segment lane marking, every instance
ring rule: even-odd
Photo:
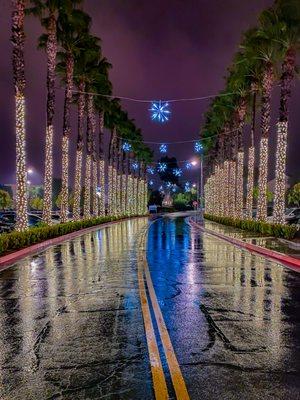
[[[177,358],[175,354],[163,316],[160,308],[158,302],[153,285],[150,273],[146,255],[146,249],[142,253],[143,265],[143,269],[145,274],[147,286],[158,328],[163,346],[167,361],[174,389],[178,400],[189,400],[190,398],[187,390],[186,385],[181,372]],[[143,237],[144,248],[147,241],[148,233],[148,228],[145,233],[141,236]]]
[[[168,391],[164,373],[159,353],[158,347],[152,322],[150,310],[148,301],[146,291],[143,272],[143,255],[141,249],[142,242],[144,234],[142,233],[139,243],[138,258],[138,276],[139,290],[142,312],[145,330],[151,369],[155,398],[158,400],[165,400],[169,399]]]

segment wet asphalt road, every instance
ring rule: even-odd
[[[24,259],[0,274],[0,398],[5,400],[32,399],[154,399],[152,380],[139,296],[137,273],[137,245],[140,233],[147,223],[146,218],[119,223],[48,249],[38,255]],[[300,330],[299,326],[300,274],[202,233],[189,226],[183,218],[165,218],[151,224],[148,237],[147,258],[155,290],[186,385],[191,399],[300,399]],[[165,373],[172,399],[172,389],[162,348],[158,341]]]

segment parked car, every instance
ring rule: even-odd
[[[0,231],[1,233],[5,232],[9,232],[13,230],[14,230],[16,222],[16,213],[15,211],[12,211],[8,212],[2,212],[0,215]],[[41,223],[43,222],[41,216],[30,213],[28,213],[28,223],[30,227],[36,226]]]

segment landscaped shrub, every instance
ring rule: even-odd
[[[50,226],[46,225],[30,228],[23,232],[12,231],[14,232],[0,234],[0,255],[26,247],[40,242],[86,228],[117,220],[120,220],[126,217],[105,216],[105,217],[94,218],[85,220],[63,223]]]
[[[209,214],[205,214],[203,218],[222,224],[250,231],[259,233],[266,236],[273,236],[283,238],[288,240],[294,238],[298,228],[294,225],[275,224],[253,220],[243,220],[230,217],[222,217]]]

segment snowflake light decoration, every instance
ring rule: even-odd
[[[167,164],[165,163],[160,162],[159,164],[158,162],[158,171],[161,172],[165,172],[167,169]]]
[[[160,186],[159,189],[159,191],[163,193],[163,186]]]
[[[168,187],[169,189],[172,185],[172,183],[168,181],[169,182],[166,182],[167,189]]]
[[[147,169],[147,173],[151,175],[154,175],[154,168],[150,166],[148,166]]]
[[[180,177],[182,174],[182,170],[180,168],[177,168],[173,169],[173,174],[178,177]]]
[[[150,180],[149,182],[149,186],[153,186],[154,183],[153,180]]]
[[[149,110],[151,114],[151,119],[160,123],[168,122],[171,112],[168,108],[170,103],[166,102],[162,102],[160,99],[159,101],[153,101]]]
[[[203,147],[202,143],[198,141],[199,142],[195,142],[195,144],[194,148],[195,152],[200,153],[202,151]]]
[[[132,168],[133,170],[137,170],[139,168],[139,164],[137,162],[133,162],[132,164]]]
[[[187,170],[190,170],[192,166],[192,163],[190,162],[186,162],[185,166]]]
[[[176,185],[173,185],[172,188],[172,192],[176,192],[177,188]]]
[[[185,182],[185,184],[184,188],[185,192],[189,192],[191,190],[191,186],[190,182]]]
[[[132,147],[130,143],[126,142],[124,142],[122,146],[123,151],[126,152],[130,152],[132,149]]]
[[[161,144],[159,148],[160,153],[167,153],[167,145],[165,144]]]

